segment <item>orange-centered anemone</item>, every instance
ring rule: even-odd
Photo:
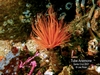
[[[37,45],[38,44],[43,48],[50,48],[51,49],[63,43],[64,42],[68,42],[68,41],[70,37],[70,35],[67,30],[68,30],[68,26],[66,27],[65,28],[66,24],[65,22],[64,24],[62,20],[60,21],[57,20],[55,15],[53,11],[53,9],[51,6],[48,10],[48,16],[43,15],[39,16],[37,16],[37,20],[36,20],[35,24],[32,25],[32,28],[31,38],[36,41]],[[32,34],[33,33],[38,37],[34,37]]]

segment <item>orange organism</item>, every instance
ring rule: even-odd
[[[37,45],[38,44],[43,48],[50,48],[50,49],[54,48],[54,47],[59,45],[63,43],[64,41],[67,42],[68,42],[68,41],[70,37],[70,35],[67,30],[68,29],[68,25],[67,27],[65,27],[66,23],[63,23],[63,20],[59,21],[57,19],[54,12],[53,13],[53,9],[51,6],[48,10],[48,15],[46,15],[46,16],[41,14],[41,16],[37,16],[37,21],[36,19],[37,22],[36,23],[32,25],[32,28],[31,38],[36,41]],[[32,34],[33,33],[38,37],[34,37]]]
[[[4,57],[5,56],[0,56],[0,62]]]

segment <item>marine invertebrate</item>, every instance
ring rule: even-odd
[[[5,75],[7,74],[10,75],[15,74],[16,75],[18,71],[18,66],[17,66],[19,63],[19,58],[20,52],[18,48],[14,47],[13,48],[12,46],[11,51],[8,52],[5,56],[0,62],[0,73],[1,71],[0,75],[1,73]],[[17,52],[16,53],[16,51],[17,51]],[[16,63],[13,63],[14,62]]]
[[[72,8],[72,4],[73,3],[70,2],[66,3],[65,8],[66,10],[70,10]]]
[[[28,75],[31,75],[34,69],[37,65],[36,61],[33,61],[29,64],[33,66],[32,67]]]
[[[4,57],[5,56],[0,56],[0,62]]]
[[[36,23],[32,25],[32,28],[33,30],[31,34],[31,38],[37,42],[35,43],[37,43],[43,48],[50,48],[51,49],[61,44],[65,41],[66,42],[69,40],[70,36],[70,35],[67,30],[69,28],[64,26],[67,24],[65,22],[64,24],[62,20],[60,21],[57,20],[54,11],[53,13],[53,9],[51,6],[48,10],[48,16],[46,16],[41,14],[41,17],[39,14],[37,17],[37,22]],[[33,34],[34,33],[37,37],[34,37]]]
[[[71,35],[68,31],[68,25],[67,27],[66,23],[63,22],[63,19],[62,19],[59,21],[58,21],[54,12],[53,11],[52,5],[48,10],[48,15],[42,15],[42,14],[37,16],[37,20],[36,20],[35,24],[32,25],[32,28],[33,30],[31,34],[31,38],[36,41],[37,44],[39,44],[40,48],[44,49],[48,49],[49,53],[49,55],[47,55],[51,58],[49,58],[50,62],[49,64],[53,71],[54,70],[55,72],[59,72],[62,68],[61,64],[59,60],[57,51],[53,49],[55,48],[54,47],[58,46],[64,43],[64,42],[68,42],[68,39],[69,41]],[[34,37],[33,34],[34,33],[37,37]]]
[[[30,62],[31,60],[32,62],[32,58],[33,59],[40,54],[37,52],[36,53],[33,57],[29,57],[24,63],[21,61],[20,60],[19,68],[24,68],[24,65]]]
[[[18,67],[19,67],[20,70],[20,68],[25,69],[25,68],[28,64],[29,67],[31,67],[30,72],[29,71],[28,75],[32,75],[33,72],[35,67],[37,66],[37,62],[34,60],[32,60],[40,54],[37,52],[34,54],[34,56],[28,58],[26,61],[22,62],[22,60],[20,60],[20,63]]]
[[[92,56],[97,54],[98,50],[98,42],[96,38],[93,39],[88,42],[88,55],[91,55]]]

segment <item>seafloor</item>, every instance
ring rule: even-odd
[[[41,0],[0,0],[0,75],[100,75],[100,0]]]

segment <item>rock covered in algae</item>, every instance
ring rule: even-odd
[[[27,23],[30,23],[30,16],[28,17],[29,19],[29,21],[26,21],[26,15],[30,15],[28,14],[32,15],[30,13],[24,14],[22,13],[27,11],[29,7],[26,7],[26,3],[22,0],[0,0],[0,39],[8,39],[19,40],[27,38],[28,32],[28,27],[32,27]],[[24,24],[22,21],[23,19],[25,22]]]

